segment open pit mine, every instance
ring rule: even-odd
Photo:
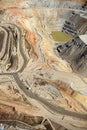
[[[87,1],[85,0],[0,0],[0,130],[87,130]]]

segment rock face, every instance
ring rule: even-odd
[[[1,63],[1,68],[5,71],[9,69],[10,68],[12,68],[13,71],[17,71],[19,66],[18,63],[19,65],[18,57],[18,53],[20,53],[18,49],[19,49],[20,43],[20,41],[21,43],[20,38],[22,38],[20,32],[21,32],[17,26],[13,24],[2,24],[0,27],[0,39],[1,43],[0,48],[1,52],[0,50],[0,57],[2,64]]]
[[[14,130],[18,129],[43,130],[87,130],[87,63],[86,65],[87,57],[87,41],[85,36],[87,35],[87,2],[83,0],[50,0],[12,0],[1,0],[0,3],[0,123],[0,127],[6,129],[8,128]],[[55,32],[60,32],[60,41],[55,41],[50,33]],[[62,40],[67,35],[63,34],[65,33],[70,36],[72,40],[66,40],[69,42],[62,42]]]
[[[57,48],[59,55],[64,59],[71,64],[71,66],[73,69],[73,71],[78,73],[79,74],[83,75],[85,78],[87,75],[87,70],[86,72],[87,68],[87,63],[86,65],[87,59],[87,46],[79,37],[75,37],[71,42],[66,43],[63,45],[59,45]]]
[[[70,34],[74,36],[77,35],[85,34],[85,33],[87,30],[87,19],[85,18],[85,14],[83,15],[84,14],[79,15],[81,14],[75,14],[73,11],[70,15],[70,16],[65,22],[63,29],[63,31]],[[78,25],[78,23],[79,23],[79,24]]]

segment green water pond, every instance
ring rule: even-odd
[[[63,32],[58,31],[54,31],[50,33],[52,34],[51,35],[54,40],[60,42],[67,42],[72,40],[74,38],[72,36]]]

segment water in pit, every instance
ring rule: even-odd
[[[72,40],[74,38],[72,36],[63,32],[58,31],[54,31],[50,33],[52,34],[51,35],[54,40],[58,42],[67,42]]]

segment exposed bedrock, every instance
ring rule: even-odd
[[[87,46],[86,42],[87,28],[87,3],[83,0],[43,0],[1,0],[0,3],[0,123],[10,126],[14,127],[14,125],[20,130],[19,127],[20,125],[23,130],[26,125],[29,126],[28,129],[39,130],[86,130],[87,128],[87,69],[86,71],[87,65]]]
[[[73,36],[84,34],[85,34],[85,33],[87,30],[87,21],[86,17],[82,17],[87,15],[84,13],[83,14],[75,13],[74,11],[72,12],[71,13],[68,19],[65,21],[62,31],[72,35]]]
[[[71,42],[68,42],[62,45],[59,45],[57,48],[58,54],[63,58],[61,59],[65,59],[68,63],[69,62],[74,71],[80,74],[82,74],[82,75],[87,77],[87,46],[79,37],[75,37]]]
[[[23,53],[23,49],[22,48],[24,42],[25,44],[25,40],[23,38],[23,33],[24,33],[22,29],[20,29],[17,25],[9,23],[10,24],[6,23],[8,24],[0,24],[0,64],[1,68],[0,71],[3,72],[16,72],[22,69],[24,64],[25,59],[24,59],[25,57]]]

